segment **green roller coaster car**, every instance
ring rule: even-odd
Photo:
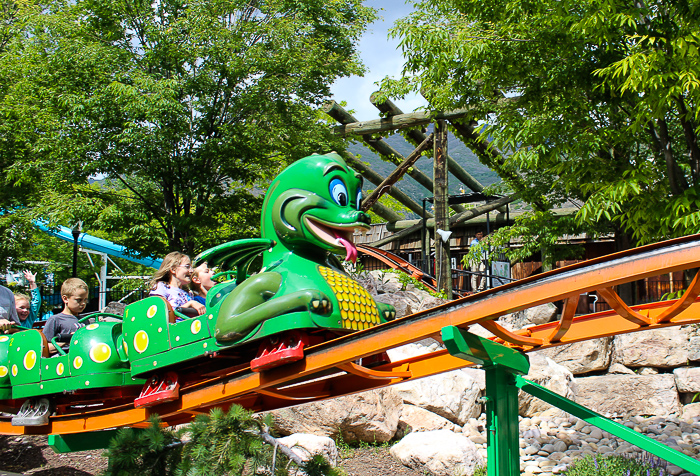
[[[358,253],[351,240],[355,228],[369,229],[369,218],[360,208],[362,181],[336,153],[313,155],[292,164],[273,181],[267,192],[262,214],[262,238],[229,242],[206,251],[195,258],[195,264],[204,262],[236,271],[226,272],[231,279],[212,288],[207,295],[206,312],[198,317],[178,321],[177,316],[160,297],[152,297],[127,306],[124,323],[124,340],[128,348],[133,374],[139,376],[172,367],[182,362],[251,342],[272,338],[266,348],[264,344],[253,363],[254,370],[260,370],[303,357],[303,334],[293,334],[292,339],[276,338],[287,331],[328,329],[343,333],[370,328],[395,317],[395,310],[389,305],[375,302],[366,290],[346,274],[334,253],[345,252],[347,259],[355,260]],[[258,274],[248,276],[250,263],[262,253],[262,268]]]
[[[142,386],[145,380],[132,378],[129,362],[123,344],[121,322],[95,322],[80,328],[70,337],[70,351],[66,353],[58,347],[58,354],[50,358],[46,337],[39,330],[29,329],[7,336],[0,336],[0,391],[5,399],[17,400],[26,398],[41,397],[62,393],[85,394],[112,387]],[[38,404],[30,399],[13,419],[13,424],[22,425],[29,425],[47,421],[48,416],[47,412],[35,412]],[[99,315],[94,314],[83,319],[95,318]]]
[[[12,424],[31,425],[47,424],[51,408],[50,396],[68,393],[76,396],[74,403],[81,403],[81,395],[96,389],[142,386],[141,394],[132,401],[137,406],[150,406],[177,398],[180,384],[191,383],[227,370],[233,366],[250,365],[254,371],[261,371],[303,358],[303,346],[336,335],[371,328],[395,317],[393,306],[375,302],[368,292],[349,276],[334,253],[344,252],[347,260],[356,260],[357,250],[351,241],[354,229],[369,229],[370,218],[360,210],[362,179],[335,153],[323,155],[313,155],[292,164],[275,179],[266,194],[262,217],[262,238],[229,242],[206,251],[195,259],[195,263],[205,262],[224,269],[227,280],[208,291],[205,314],[190,318],[179,313],[160,297],[150,297],[126,306],[123,322],[98,322],[79,329],[70,339],[70,351],[50,358],[46,338],[37,330],[24,330],[10,336],[0,336],[0,400],[25,401]],[[249,266],[258,255],[262,255],[262,267],[257,274],[249,275]],[[116,398],[129,399],[130,392],[115,392]],[[252,345],[260,347],[251,362]]]

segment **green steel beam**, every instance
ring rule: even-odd
[[[550,390],[520,376],[516,376],[516,386],[524,391],[577,417],[632,444],[669,462],[693,474],[700,475],[700,462],[686,455],[633,430],[621,424],[611,420],[585,407],[555,393]]]
[[[55,453],[67,453],[79,451],[84,451],[107,448],[111,439],[115,437],[118,429],[81,433],[61,435],[48,435],[48,443]]]
[[[487,445],[487,476],[520,476],[520,471],[518,409],[518,391],[515,385],[515,377],[511,371],[498,365],[492,365],[485,367],[486,387],[485,405],[486,415]]]
[[[487,447],[487,476],[520,476],[518,412],[518,390],[515,384],[515,374],[526,374],[530,368],[527,356],[517,351],[453,326],[447,326],[442,329],[442,339],[450,354],[454,356],[483,366],[486,380],[486,394],[484,399],[486,411]]]
[[[450,355],[466,360],[485,367],[491,365],[498,365],[509,370],[511,373],[525,375],[529,370],[529,361],[526,355],[485,338],[473,334],[454,326],[445,326],[441,331],[443,341]]]

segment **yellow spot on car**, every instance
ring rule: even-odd
[[[12,367],[12,376],[17,376],[18,372],[18,368],[16,364],[15,363]]]
[[[139,330],[136,334],[134,338],[134,347],[137,352],[141,353],[145,352],[148,347],[149,339],[148,334],[143,330]]]
[[[61,362],[62,363],[58,363],[56,367],[56,374],[60,376],[64,374],[65,368],[64,364]]]
[[[147,315],[148,318],[152,318],[156,315],[157,311],[157,307],[155,304],[148,308]]]
[[[3,336],[1,337],[0,338],[0,342],[6,342],[10,339],[9,338],[8,336]]]
[[[90,350],[89,355],[92,360],[97,363],[103,363],[107,361],[111,356],[111,349],[106,343],[100,343],[93,346]]]
[[[191,324],[191,332],[196,335],[201,329],[202,328],[201,321],[197,320],[193,320]]]
[[[37,356],[36,351],[32,350],[30,350],[25,354],[23,362],[24,366],[26,370],[32,370],[35,365],[37,361]]]
[[[8,372],[8,368],[5,366],[0,366],[0,377],[4,377],[7,376]]]
[[[98,328],[99,326],[99,324],[97,323],[93,323],[86,326],[87,331],[88,330],[93,330]]]
[[[81,368],[83,364],[83,360],[82,357],[78,356],[73,360],[73,365],[75,369],[79,369]]]

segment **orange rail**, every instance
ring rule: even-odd
[[[67,434],[123,426],[144,426],[151,413],[157,413],[168,425],[188,422],[197,414],[236,403],[255,411],[268,410],[350,394],[465,367],[468,362],[451,356],[443,350],[368,370],[355,363],[358,359],[430,337],[439,339],[440,329],[449,325],[465,328],[479,324],[493,333],[497,341],[526,352],[574,342],[663,327],[700,322],[700,278],[696,277],[683,297],[677,300],[628,307],[615,292],[614,287],[621,284],[675,271],[700,267],[700,234],[648,246],[573,265],[450,302],[444,305],[308,348],[305,359],[257,374],[246,367],[182,388],[179,399],[152,407],[135,409],[132,405],[86,408],[77,413],[51,417],[49,425],[37,427],[13,427],[8,420],[0,420],[0,434]],[[492,321],[504,314],[559,300],[565,301],[560,321],[512,332]],[[613,310],[574,317],[578,295],[596,290],[611,306]]]

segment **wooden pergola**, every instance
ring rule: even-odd
[[[494,166],[501,176],[504,159],[501,152],[476,132],[477,123],[473,119],[471,110],[467,108],[440,112],[422,111],[404,114],[391,100],[380,100],[376,92],[369,100],[385,117],[367,121],[360,121],[333,100],[325,105],[324,111],[340,124],[333,130],[338,136],[358,138],[385,161],[396,165],[396,169],[386,177],[381,176],[349,152],[342,153],[348,164],[376,187],[372,193],[365,196],[361,206],[363,210],[371,210],[389,222],[400,221],[399,215],[377,202],[382,195],[388,194],[410,210],[423,218],[395,234],[370,244],[376,247],[384,245],[418,231],[425,226],[446,232],[456,225],[497,209],[504,211],[505,205],[519,198],[518,192],[469,210],[458,204],[448,205],[448,178],[449,172],[466,187],[474,192],[482,192],[485,187],[449,155],[447,139],[449,129],[485,162]],[[436,275],[438,285],[451,299],[452,287],[450,256],[450,240],[435,239]],[[395,185],[406,173],[433,195],[434,215],[402,191]],[[416,148],[406,158],[384,140],[380,135],[405,129],[404,138]],[[433,174],[432,179],[412,165],[429,150],[433,150]],[[434,132],[429,135],[422,131],[421,126],[434,123]],[[430,256],[430,240],[426,239],[426,249],[421,250],[424,257]],[[448,207],[452,208],[457,214],[449,217]],[[508,177],[516,182],[518,177]]]

